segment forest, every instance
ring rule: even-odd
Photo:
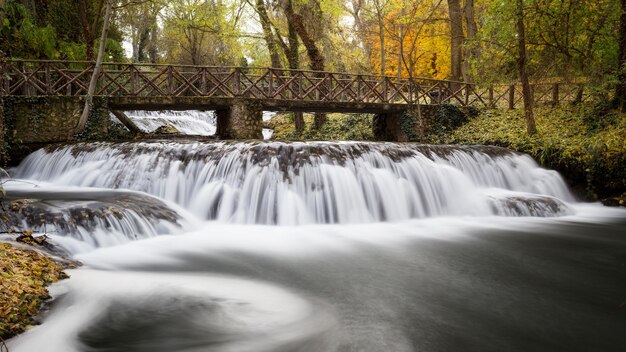
[[[526,77],[532,82],[582,82],[592,85],[599,94],[611,95],[624,79],[626,28],[624,16],[626,1],[620,0],[244,0],[110,0],[112,8],[105,59],[111,62],[141,62],[204,65],[274,67],[445,79],[483,84],[518,82]],[[0,5],[0,49],[7,57],[30,59],[95,60],[108,0],[1,0]]]
[[[321,351],[622,351],[626,343],[626,295],[626,0],[0,0],[0,352]]]

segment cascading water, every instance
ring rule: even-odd
[[[139,128],[145,132],[153,132],[163,125],[170,125],[174,127],[183,134],[194,135],[201,135],[206,136],[215,134],[216,128],[216,120],[214,112],[210,111],[205,112],[203,111],[127,111],[127,115]]]
[[[217,125],[214,111],[199,111],[195,110],[183,111],[127,111],[126,114],[143,132],[150,133],[154,132],[160,127],[170,125],[183,134],[190,135],[209,136],[215,134]],[[263,121],[268,121],[276,114],[271,112],[263,112]],[[270,129],[264,128],[263,133],[264,139],[270,139],[273,133]],[[116,117],[111,114],[111,120],[120,124]]]
[[[11,351],[107,352],[180,351],[441,351],[620,350],[626,340],[622,334],[626,321],[620,306],[626,291],[623,269],[626,256],[626,212],[577,203],[558,172],[540,168],[530,157],[501,148],[353,142],[255,143],[152,140],[120,143],[83,143],[51,147],[33,153],[10,173],[19,181],[5,183],[9,197],[29,199],[29,211],[14,214],[26,226],[50,232],[52,241],[85,265],[69,272],[72,277],[50,288],[55,301],[43,324],[8,342]]]
[[[138,143],[72,145],[48,151],[41,150],[29,156],[15,172],[15,177],[84,187],[119,188],[145,192],[188,208],[201,218],[250,224],[358,223],[453,215],[537,215],[550,216],[566,214],[570,211],[562,201],[573,201],[572,197],[558,173],[540,168],[527,156],[512,153],[501,148],[399,145],[395,144],[338,143],[215,143],[154,141]]]

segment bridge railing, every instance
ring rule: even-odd
[[[516,108],[522,105],[521,87],[517,85],[497,85],[485,87],[471,83],[421,78],[403,78],[362,74],[248,67],[223,67],[132,63],[104,63],[97,82],[96,95],[150,97],[171,97],[190,96],[287,100],[339,103],[412,104],[452,104],[460,106],[486,106],[502,108]],[[6,60],[5,75],[0,78],[0,88],[5,95],[48,96],[80,96],[86,94],[95,63],[85,61],[62,61]],[[531,85],[535,104],[557,104],[561,102],[581,101],[587,98],[582,85],[566,83],[540,84]]]

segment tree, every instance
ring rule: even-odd
[[[618,65],[618,81],[616,89],[616,99],[621,112],[626,112],[626,0],[621,0],[621,11],[620,15],[618,40],[619,44]]]
[[[103,24],[102,26],[100,42],[97,59],[90,81],[87,94],[85,98],[85,103],[83,111],[78,123],[76,130],[77,134],[84,131],[88,117],[93,105],[93,96],[95,92],[98,77],[100,73],[105,51],[105,45],[107,36],[109,29],[110,20],[113,4],[113,0],[107,0]]]
[[[86,61],[94,61],[94,49],[96,34],[104,6],[105,0],[100,0],[96,3],[90,0],[85,0],[83,1],[78,1],[78,6],[80,17],[81,30],[86,49]]]
[[[385,18],[390,0],[373,0],[374,7],[375,11],[375,15],[377,26],[379,43],[380,61],[380,75],[383,76],[386,74],[386,47],[385,40],[386,36],[385,31]]]
[[[480,59],[480,46],[477,41],[478,31],[478,27],[475,19],[476,17],[475,4],[474,0],[465,0],[465,4],[463,10],[463,15],[466,28],[466,38],[464,48],[465,55],[463,55],[464,59],[463,70],[463,77],[465,82],[474,82],[473,76],[470,72],[471,70],[470,65],[471,61]]]
[[[306,49],[307,55],[309,59],[309,63],[311,70],[318,71],[324,71],[324,59],[314,40],[312,35],[305,26],[304,17],[294,9],[292,0],[283,0],[283,10],[290,26],[292,26],[293,30],[301,40]],[[325,114],[320,113],[316,113],[314,120],[314,127],[318,129],[321,128],[325,121]]]
[[[264,37],[269,53],[271,61],[271,67],[278,68],[282,68],[282,64],[280,58],[277,40],[272,30],[272,24],[269,17],[264,0],[256,0],[256,4],[255,7],[258,14],[259,18],[262,28]]]
[[[239,29],[240,14],[243,4],[235,3],[224,3],[220,1],[190,0],[173,0],[162,11],[163,26],[162,35],[160,43],[165,53],[164,58],[166,62],[197,65],[235,65],[241,60],[241,48],[238,40],[241,36]]]
[[[516,0],[517,12],[516,24],[518,41],[518,67],[519,75],[522,85],[522,89],[524,108],[528,134],[532,135],[537,132],[533,114],[533,101],[532,94],[526,69],[527,56],[526,51],[526,34],[524,20],[524,5],[523,0]]]
[[[126,36],[130,41],[132,48],[132,62],[143,62],[147,60],[156,64],[157,54],[157,37],[158,27],[157,18],[160,12],[165,5],[161,0],[147,0],[134,4],[129,4],[123,7],[118,10],[118,18],[126,33]]]
[[[462,16],[460,0],[447,0],[448,4],[450,24],[450,52],[451,62],[450,79],[457,81],[462,81],[462,62],[463,58],[462,54],[464,37],[463,30]]]

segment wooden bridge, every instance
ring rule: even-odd
[[[184,110],[188,109],[217,110],[224,124],[233,124],[227,120],[234,119],[234,123],[250,124],[245,116],[258,110],[324,112],[344,112],[388,114],[404,111],[413,106],[451,104],[463,107],[471,106],[513,109],[522,105],[521,87],[517,85],[480,86],[472,83],[422,78],[413,78],[267,68],[198,66],[132,63],[104,63],[98,77],[96,95],[106,97],[110,108],[117,110]],[[95,63],[83,61],[6,60],[4,67],[4,76],[0,77],[0,93],[9,96],[52,96],[81,97],[86,94]],[[562,102],[582,101],[586,98],[581,84],[532,84],[535,104],[558,104]],[[254,116],[253,135],[258,135],[260,119]],[[245,137],[250,137],[251,133],[239,133]]]

